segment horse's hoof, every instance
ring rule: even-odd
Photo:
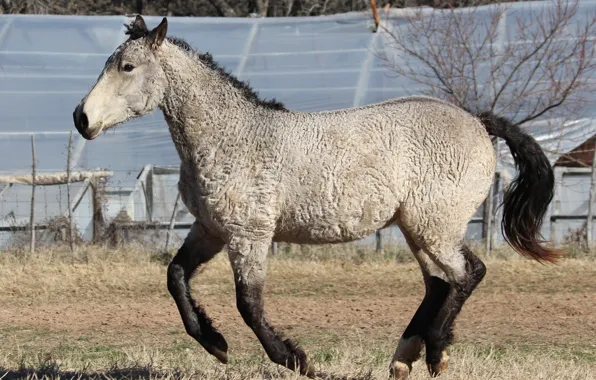
[[[219,349],[212,346],[205,346],[205,348],[209,353],[217,358],[220,363],[224,364],[228,364],[228,357],[227,353]]]
[[[223,364],[227,364],[228,362],[228,357],[227,353],[217,350],[213,355]]]
[[[411,367],[404,363],[397,361],[396,361],[391,364],[390,373],[392,379],[395,380],[406,380],[408,377],[410,373],[411,369]]]
[[[290,369],[297,372],[301,375],[310,378],[316,378],[314,366],[306,357],[306,356],[303,352],[302,355],[298,357],[296,357],[297,365],[288,367]]]
[[[307,377],[312,379],[316,378],[314,367],[312,364],[308,363],[307,369],[302,372],[304,372],[303,375]]]
[[[427,363],[428,370],[431,376],[432,377],[436,377],[445,372],[448,366],[448,360],[449,358],[446,352],[447,351],[442,351],[442,354],[440,362],[436,363]]]
[[[210,331],[206,331],[209,333],[201,336],[197,340],[204,348],[207,352],[216,357],[221,363],[226,364],[228,363],[228,354],[227,356],[228,346],[222,334],[213,329]]]

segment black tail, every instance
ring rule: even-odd
[[[512,154],[519,174],[505,192],[502,228],[505,239],[516,251],[525,256],[541,262],[554,262],[562,255],[562,251],[546,248],[540,244],[545,242],[540,232],[544,216],[553,197],[554,179],[553,170],[546,156],[534,138],[523,131],[519,126],[514,124],[506,118],[497,116],[490,112],[484,112],[478,115],[489,134],[505,140]]]

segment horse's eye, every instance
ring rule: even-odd
[[[134,68],[134,66],[130,64],[125,64],[123,67],[123,71],[127,72],[131,72]]]

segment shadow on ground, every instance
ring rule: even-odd
[[[84,371],[63,371],[53,367],[42,368],[22,368],[18,370],[8,370],[0,367],[0,380],[30,379],[41,380],[49,379],[88,380],[90,379],[97,380],[151,379],[208,379],[209,377],[202,373],[198,372],[183,372],[174,370],[170,371],[160,371],[145,367],[117,368],[102,372]],[[316,379],[323,380],[373,380],[372,373],[361,373],[356,375],[346,376],[335,375],[322,371],[316,372]],[[280,371],[272,371],[264,370],[259,374],[261,378],[268,380],[278,379],[282,377]]]
[[[99,379],[119,380],[126,379],[177,379],[200,378],[204,376],[197,372],[193,373],[174,371],[163,372],[144,367],[135,367],[133,368],[118,368],[102,372],[84,371],[62,371],[55,368],[40,368],[36,369],[30,368],[22,368],[18,370],[7,370],[0,367],[0,380],[29,379],[78,379],[76,380]]]
[[[357,375],[343,376],[331,374],[323,371],[318,371],[320,372],[316,372],[316,379],[327,380],[372,380],[373,378],[372,371],[367,372],[358,374]]]

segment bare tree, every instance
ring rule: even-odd
[[[473,112],[490,111],[510,118],[520,125],[542,117],[566,117],[579,111],[585,103],[585,93],[596,67],[594,44],[591,37],[596,34],[596,16],[592,15],[581,25],[576,20],[580,0],[553,0],[552,5],[532,7],[531,15],[520,16],[507,13],[508,5],[497,4],[487,10],[477,7],[458,9],[451,7],[444,10],[424,8],[413,10],[401,22],[380,27],[388,37],[381,57],[397,75],[406,77],[421,85],[420,92],[446,99]]]
[[[224,0],[208,0],[217,11],[219,16],[226,17],[236,17],[236,11]]]
[[[448,4],[446,9],[421,8],[404,11],[405,17],[392,24],[381,25],[380,30],[386,39],[384,52],[378,55],[398,74],[420,85],[414,92],[443,98],[474,113],[489,111],[509,118],[519,125],[542,118],[556,120],[560,130],[570,118],[576,118],[586,103],[591,78],[596,68],[596,53],[592,36],[596,35],[596,15],[592,14],[578,23],[579,0],[554,0],[548,5],[531,4],[531,11],[522,14],[507,11],[511,6],[498,3],[489,8],[476,6],[460,9],[461,3],[443,1],[432,4],[437,7]],[[490,251],[492,242],[491,221],[494,216],[493,197],[489,196],[485,202],[483,237]]]
[[[12,9],[12,7],[11,0],[2,0],[2,9],[5,14],[11,13]]]
[[[269,6],[269,0],[248,0],[248,13],[251,14],[255,14],[260,17],[266,17],[268,12]]]
[[[59,0],[0,0],[1,9],[2,13],[71,14],[100,15],[135,13],[150,15],[189,16],[234,17],[245,17],[255,14],[260,17],[278,17],[320,15],[362,10],[367,9],[369,0],[243,0],[239,1],[225,0],[195,0],[191,1],[179,0],[82,0],[75,1]],[[417,2],[424,2],[430,0],[406,0]]]

